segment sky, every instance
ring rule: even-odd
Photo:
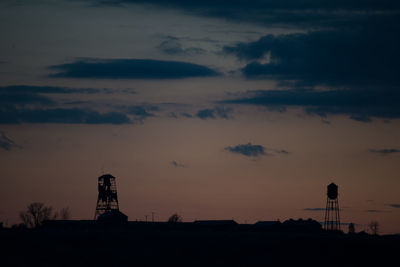
[[[332,182],[338,184],[342,226],[347,231],[346,223],[355,222],[356,231],[366,230],[369,222],[378,221],[383,234],[400,233],[400,49],[400,2],[387,0],[252,0],[215,1],[55,0],[3,0],[0,4],[0,159],[2,174],[0,192],[0,220],[9,225],[20,222],[18,215],[30,202],[42,202],[57,209],[69,206],[73,219],[93,219],[97,197],[97,177],[108,172],[116,177],[120,209],[132,220],[144,220],[154,212],[155,220],[166,221],[175,211],[186,221],[201,219],[233,219],[240,223],[254,223],[260,220],[313,219],[323,222],[327,185]]]

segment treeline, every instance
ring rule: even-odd
[[[13,228],[36,228],[40,227],[45,220],[54,220],[58,219],[63,220],[69,220],[71,217],[71,212],[69,207],[65,207],[59,210],[54,210],[52,206],[47,206],[40,202],[33,202],[28,205],[25,211],[20,212],[19,216],[22,221],[22,223],[13,226]]]

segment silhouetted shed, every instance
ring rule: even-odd
[[[198,220],[194,221],[194,224],[198,226],[216,227],[217,227],[235,226],[239,224],[233,220]]]
[[[104,213],[99,216],[98,217],[97,221],[101,222],[112,223],[126,223],[128,220],[128,216],[118,210],[112,210]]]
[[[318,222],[312,219],[304,220],[300,218],[301,219],[295,220],[291,219],[287,220],[282,223],[282,229],[291,231],[310,232],[320,232],[322,229],[322,225]]]
[[[259,221],[254,225],[259,226],[267,227],[270,226],[278,225],[281,223],[278,221]]]

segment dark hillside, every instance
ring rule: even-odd
[[[49,229],[27,230],[3,229],[0,233],[3,266],[175,266],[310,266],[389,266],[389,262],[396,262],[400,243],[400,237],[394,236],[346,235],[342,234],[285,232],[257,231],[248,231],[240,228],[223,230],[199,229],[183,227],[138,227],[107,229]]]

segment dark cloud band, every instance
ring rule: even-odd
[[[15,109],[9,108],[7,109],[0,109],[0,124],[8,124],[31,123],[53,123],[76,124],[122,124],[131,123],[131,121],[127,115],[123,113],[117,112],[100,113],[90,109],[66,109],[62,108],[46,109]]]
[[[68,94],[79,93],[90,94],[101,93],[104,91],[108,92],[111,89],[106,89],[84,88],[71,88],[67,87],[47,86],[22,85],[13,85],[11,86],[6,86],[0,87],[0,94]]]
[[[82,59],[68,64],[63,64],[51,66],[50,69],[56,71],[56,73],[50,75],[50,77],[63,78],[76,78],[99,79],[177,79],[197,77],[212,77],[221,75],[218,72],[208,67],[196,64],[176,61],[166,61],[146,59]]]
[[[264,25],[292,26],[293,27],[324,27],[341,26],[353,23],[361,24],[365,19],[374,15],[379,15],[391,12],[394,13],[399,10],[400,6],[399,1],[387,0],[368,1],[358,0],[330,0],[326,1],[316,0],[254,0],[250,1],[242,0],[229,1],[223,0],[195,0],[191,1],[179,0],[166,1],[162,0],[118,0],[119,4],[135,3],[144,4],[153,4],[161,7],[177,9],[194,15],[206,17],[220,18],[233,21],[254,23]],[[115,0],[101,0],[100,3],[106,3],[115,4]]]
[[[261,106],[270,107],[275,110],[285,111],[284,107],[302,107],[307,114],[320,116],[325,118],[329,115],[346,115],[355,120],[365,122],[370,122],[372,117],[390,119],[400,118],[400,91],[388,91],[382,90],[378,91],[358,90],[334,90],[328,91],[306,90],[266,90],[250,91],[235,99],[221,101],[222,104],[240,104]]]
[[[239,43],[234,46],[225,46],[223,52],[236,55],[240,59],[250,61],[242,70],[243,74],[250,79],[268,79],[290,81],[296,81],[290,86],[312,86],[321,85],[334,87],[361,88],[386,88],[400,85],[400,72],[398,66],[400,59],[400,53],[398,47],[400,40],[398,33],[400,29],[399,24],[400,20],[394,20],[382,19],[382,21],[366,22],[364,28],[351,28],[336,30],[317,31],[299,34],[267,35],[254,42],[244,43]],[[266,64],[259,61],[266,57],[270,58]]]

